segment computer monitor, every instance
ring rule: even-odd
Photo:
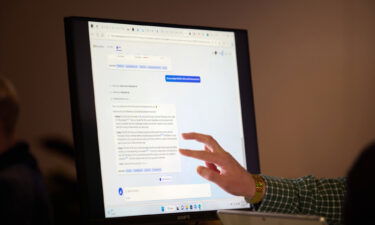
[[[211,135],[243,166],[253,173],[260,173],[259,165],[247,34],[247,30],[164,24],[75,17],[65,18],[65,25],[74,137],[77,154],[77,168],[81,194],[82,212],[87,224],[118,224],[165,223],[186,220],[215,219],[217,209],[245,209],[250,207],[243,197],[231,195],[198,175],[195,168],[203,162],[180,155],[178,148],[203,149],[202,144],[181,138],[181,132],[197,132]]]

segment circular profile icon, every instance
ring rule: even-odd
[[[120,187],[118,190],[118,193],[121,197],[123,194],[123,189]]]

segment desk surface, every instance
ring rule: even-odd
[[[207,221],[199,223],[199,225],[222,225],[221,221],[219,220],[215,220],[213,221]]]

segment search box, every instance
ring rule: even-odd
[[[112,40],[124,40],[131,41],[160,43],[185,44],[196,45],[217,46],[219,45],[217,41],[211,40],[200,39],[190,38],[179,38],[175,37],[159,36],[137,35],[120,34],[112,33],[107,33],[107,38],[108,38]]]

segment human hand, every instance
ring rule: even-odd
[[[197,166],[197,173],[206,179],[215,183],[230,194],[252,198],[255,193],[255,182],[252,176],[227,152],[219,145],[215,139],[208,135],[197,133],[183,133],[182,137],[187,140],[195,140],[204,144],[204,150],[199,151],[186,149],[180,149],[180,153],[185,156],[186,156],[205,161],[206,166]]]

